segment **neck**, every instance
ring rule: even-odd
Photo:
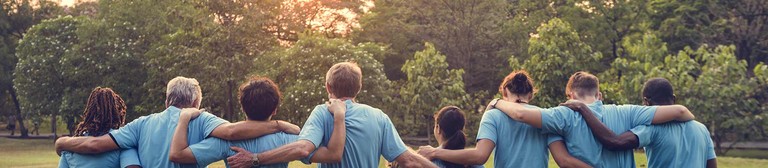
[[[354,100],[355,102],[354,97],[343,97],[339,98],[336,98],[343,101],[349,100],[352,100],[354,103]]]
[[[507,101],[518,103],[526,103],[526,105],[529,101],[526,97],[522,95],[513,94],[506,98]]]
[[[573,99],[578,100],[586,104],[591,104],[599,100],[595,97],[577,97]]]

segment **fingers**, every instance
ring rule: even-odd
[[[250,152],[242,148],[234,146],[231,146],[230,149],[238,153],[244,152],[246,153],[250,153]]]

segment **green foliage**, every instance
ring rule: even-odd
[[[432,128],[433,122],[433,115],[443,107],[452,105],[462,107],[467,96],[462,79],[464,70],[460,69],[449,69],[446,57],[436,50],[433,44],[426,43],[424,50],[415,53],[414,58],[406,61],[401,70],[407,75],[407,79],[401,88],[400,93],[403,109],[398,118],[404,125],[397,127],[404,131],[399,132],[404,135],[429,135],[433,130],[424,128]]]
[[[340,39],[330,39],[314,36],[305,36],[290,47],[268,54],[267,59],[261,59],[254,61],[256,69],[255,74],[268,76],[279,85],[283,94],[283,101],[275,118],[289,121],[293,123],[302,124],[316,105],[322,104],[328,100],[328,94],[325,88],[325,74],[331,66],[339,62],[350,61],[356,62],[361,67],[363,75],[363,86],[356,98],[358,102],[370,105],[373,107],[382,109],[385,113],[391,114],[393,110],[389,108],[391,100],[390,82],[384,74],[382,64],[374,59],[375,55],[385,53],[388,48],[370,43],[353,44],[348,41]]]
[[[533,104],[543,107],[548,107],[555,106],[566,100],[565,89],[564,85],[566,84],[571,74],[578,71],[593,71],[601,58],[601,54],[597,52],[593,52],[590,46],[586,45],[581,39],[578,33],[573,30],[569,24],[556,18],[551,20],[546,24],[541,25],[537,30],[538,34],[530,39],[528,51],[532,58],[523,61],[513,56],[509,59],[511,67],[515,69],[522,69],[526,70],[531,74],[536,86],[539,90],[539,95],[535,97]]]
[[[649,73],[662,62],[667,52],[666,44],[658,38],[654,34],[649,32],[638,39],[632,38],[626,38],[622,44],[623,48],[625,48],[627,53],[626,57],[615,58],[611,66],[611,68],[599,75],[601,82],[600,89],[606,102],[608,103],[623,104],[631,103],[638,104],[642,101],[640,94],[644,83],[648,78]]]

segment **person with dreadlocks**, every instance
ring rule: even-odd
[[[126,105],[120,96],[113,91],[113,89],[97,87],[91,93],[87,101],[84,112],[82,116],[82,120],[77,126],[74,136],[100,136],[108,133],[110,130],[117,129],[123,125],[125,120]],[[123,150],[115,151],[94,155],[86,155],[74,153],[66,151],[62,152],[59,164],[59,168],[80,167],[135,167],[141,167],[136,149],[125,149]]]

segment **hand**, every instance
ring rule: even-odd
[[[296,125],[285,121],[279,120],[278,121],[278,129],[286,133],[291,134],[298,135],[300,132],[301,131],[299,126]]]
[[[329,111],[335,116],[339,116],[343,117],[345,114],[346,110],[346,106],[345,102],[339,99],[330,99],[329,102],[326,102]]]
[[[400,167],[398,163],[399,162],[394,161],[393,162],[389,162],[388,165],[388,167],[393,168],[399,168]]]
[[[204,109],[190,108],[185,108],[180,111],[181,115],[186,115],[190,116],[190,119],[193,119],[197,117],[202,113]]]
[[[587,105],[582,102],[578,100],[569,100],[564,103],[559,104],[562,106],[565,106],[577,112],[583,112],[583,110],[581,109],[587,108],[589,108],[585,106]]]
[[[253,166],[253,160],[252,153],[242,148],[233,146],[229,148],[237,153],[236,154],[227,158],[227,161],[230,167],[235,168],[249,168]]]
[[[429,160],[433,160],[434,156],[434,154],[437,149],[431,146],[421,146],[420,148],[419,146],[418,154],[423,156],[424,157]]]
[[[488,111],[495,108],[494,105],[500,100],[497,98],[495,99],[494,99],[490,102],[489,103],[486,107],[484,111]]]

